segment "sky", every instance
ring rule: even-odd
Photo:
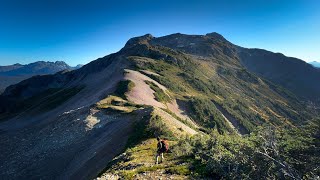
[[[320,61],[320,0],[314,0],[198,0],[111,0],[0,0],[0,65],[7,65],[17,63],[25,64],[40,60],[51,61],[63,60],[70,65],[85,64],[98,58],[120,50],[128,39],[149,33],[157,37],[179,32],[186,34],[204,34],[212,32],[217,32],[233,43],[244,47],[265,49],[275,52],[281,52],[287,56],[300,58],[306,61]]]

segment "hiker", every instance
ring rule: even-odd
[[[169,147],[168,143],[165,139],[161,140],[163,139],[160,139],[160,137],[157,137],[157,142],[158,140],[157,147],[156,162],[157,165],[159,163],[158,159],[159,161],[159,157],[161,157],[161,159],[160,163],[164,160],[163,153],[166,153],[168,151]]]

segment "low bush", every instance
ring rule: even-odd
[[[221,114],[221,113],[216,107],[214,103],[208,99],[193,97],[190,101],[190,105],[192,112],[191,117],[197,122],[204,127],[210,128],[212,129],[216,129],[221,133],[228,132],[232,132],[231,128],[227,123]]]
[[[200,176],[209,177],[215,177],[219,179],[233,179],[236,177],[240,179],[313,179],[319,176],[320,172],[319,167],[320,163],[320,145],[319,141],[320,127],[320,120],[316,120],[305,127],[309,130],[300,129],[280,130],[276,130],[271,127],[260,127],[248,136],[243,138],[236,135],[232,135],[220,134],[213,130],[210,135],[198,135],[192,138],[181,139],[177,146],[173,147],[173,151],[177,157],[188,157],[193,160],[193,168]]]
[[[169,140],[174,140],[175,138],[174,134],[172,133],[164,123],[161,117],[157,115],[152,115],[149,121],[149,123],[146,130],[147,130],[147,132],[152,138],[152,134],[154,138],[156,136],[161,136],[162,138],[171,139]]]
[[[166,173],[174,174],[183,175],[190,175],[191,173],[189,167],[186,165],[175,165],[177,166],[168,167],[170,168],[166,169]]]
[[[146,82],[155,93],[154,94],[156,100],[160,102],[170,102],[171,100],[171,98],[160,88],[154,83],[150,81],[146,81]]]
[[[115,91],[114,94],[118,96],[124,98],[122,99],[126,99],[125,93],[130,92],[128,91],[132,90],[135,85],[132,81],[128,80],[124,80],[119,82]]]
[[[158,136],[171,140],[175,140],[176,139],[174,135],[163,122],[162,118],[159,116],[152,113],[151,114],[150,116],[144,116],[142,120],[135,123],[134,126],[134,132],[129,138],[127,143],[127,147],[132,147],[140,142],[149,138],[154,138]]]

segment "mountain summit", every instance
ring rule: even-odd
[[[159,135],[175,140],[200,135],[199,138],[211,137],[213,133],[233,137],[243,143],[254,141],[245,149],[255,154],[254,158],[249,164],[257,159],[273,158],[258,171],[256,163],[252,169],[246,166],[245,170],[250,170],[247,175],[254,178],[256,174],[265,173],[265,169],[276,168],[277,177],[284,177],[294,172],[286,163],[282,163],[283,158],[275,157],[279,152],[266,156],[250,148],[257,143],[251,135],[257,132],[257,128],[267,125],[276,129],[289,129],[296,130],[316,118],[319,112],[320,71],[299,59],[287,57],[281,54],[259,49],[248,49],[233,44],[217,33],[211,33],[204,35],[189,35],[177,33],[161,37],[154,37],[148,34],[130,39],[120,51],[95,60],[74,71],[61,71],[52,75],[36,76],[9,87],[0,96],[0,130],[1,154],[0,159],[1,177],[15,179],[23,177],[50,179],[92,179],[102,172],[110,161],[115,169],[122,167],[118,174],[124,177],[128,173],[136,173],[135,177],[139,179],[139,172],[148,168],[151,172],[152,166],[148,161],[146,167],[142,167],[144,158],[140,158],[141,162],[133,165],[120,166],[131,160],[126,155],[133,155],[138,147],[133,149],[128,153],[115,158],[128,147],[134,147],[138,142],[147,145],[154,142],[152,138]],[[185,164],[189,162],[176,162],[169,165],[163,166],[164,172],[178,172],[176,164]],[[194,144],[190,143],[185,146],[191,153]],[[272,164],[275,158],[279,159],[281,166]],[[301,174],[311,171],[306,166]],[[272,132],[265,135],[274,140]],[[235,145],[231,141],[221,146]],[[138,152],[151,151],[149,147]],[[215,145],[218,141],[202,146]],[[145,157],[153,157],[152,151]],[[207,166],[199,162],[203,170]],[[309,160],[307,164],[318,161]],[[272,148],[278,143],[271,143]],[[56,63],[61,67],[64,63]],[[262,153],[270,153],[268,149]],[[213,163],[215,159],[211,159],[209,163]],[[144,142],[145,138],[152,140]],[[312,148],[309,152],[315,152]]]
[[[240,68],[245,68],[249,71],[258,75],[276,84],[278,84],[288,89],[298,96],[305,98],[308,100],[319,102],[320,83],[315,83],[320,79],[319,70],[313,68],[308,63],[296,58],[287,57],[279,53],[275,53],[261,49],[250,49],[237,46],[229,42],[221,35],[217,33],[209,33],[205,35],[188,35],[178,33],[170,35],[156,38],[149,34],[143,36],[130,39],[122,51],[127,51],[127,55],[152,56],[153,58],[175,60],[170,54],[179,52],[193,55],[205,58],[224,59],[236,65]],[[159,49],[160,48],[169,48],[168,51],[173,50],[177,52],[163,54]]]

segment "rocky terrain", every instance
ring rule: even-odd
[[[316,69],[300,60],[264,50],[243,48],[233,44],[217,33],[211,33],[204,35],[185,35],[179,33],[157,38],[149,34],[130,39],[120,51],[98,59],[74,71],[61,71],[52,75],[36,76],[9,87],[0,95],[0,176],[6,179],[92,179],[101,174],[100,178],[115,177],[134,179],[165,178],[181,178],[200,177],[207,175],[198,171],[188,158],[178,158],[172,153],[165,164],[156,167],[152,166],[155,148],[155,136],[167,137],[173,144],[182,143],[177,140],[194,137],[206,137],[214,133],[219,134],[211,137],[231,137],[240,142],[247,142],[246,138],[255,133],[258,127],[268,125],[278,129],[298,129],[320,116],[318,107],[320,87],[317,83],[320,79],[320,72]],[[145,152],[146,158],[140,157],[138,152]],[[209,142],[208,146],[218,144]],[[123,152],[127,154],[117,156]],[[195,145],[190,142],[188,146]],[[288,172],[287,168],[282,172]]]

